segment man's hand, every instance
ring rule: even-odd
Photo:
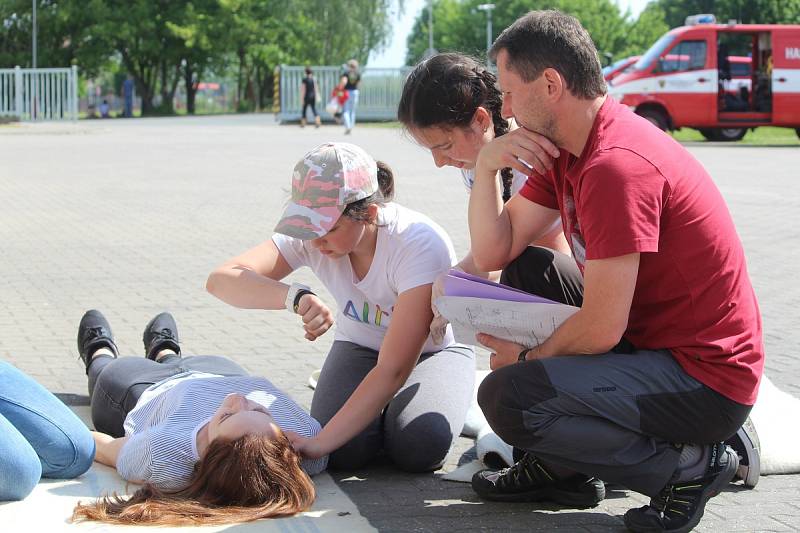
[[[312,437],[312,438],[302,436],[292,431],[286,431],[285,433],[295,451],[304,458],[311,459],[317,459],[329,453],[323,449],[317,438]]]
[[[328,331],[334,322],[333,315],[329,308],[315,295],[311,294],[304,294],[298,303],[298,314],[302,316],[303,326],[306,332],[305,337],[308,341],[313,341]]]
[[[519,128],[511,132],[496,138],[482,147],[479,153],[476,168],[484,169],[493,174],[503,168],[510,167],[527,175],[534,171],[542,175],[553,167],[553,160],[559,156],[560,151],[547,137],[523,128]]]
[[[526,347],[513,342],[497,338],[487,334],[479,333],[476,337],[479,343],[492,351],[489,362],[491,370],[496,370],[505,366],[518,362],[518,358],[521,351]],[[527,360],[532,360],[536,358],[536,347],[527,354]]]

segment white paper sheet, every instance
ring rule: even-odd
[[[456,341],[466,344],[477,345],[475,337],[477,333],[484,333],[529,347],[537,346],[546,340],[555,330],[562,323],[570,316],[578,311],[578,307],[559,304],[550,304],[506,301],[471,297],[441,296],[435,303],[438,310],[451,323]]]

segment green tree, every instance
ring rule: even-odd
[[[706,13],[714,14],[719,22],[724,23],[732,19],[748,24],[795,24],[800,23],[800,0],[657,0],[658,5],[664,10],[666,21],[670,28],[683,26],[686,16],[695,14]]]
[[[493,39],[506,27],[530,10],[554,8],[576,16],[591,35],[599,51],[612,54],[624,48],[630,25],[613,0],[553,0],[547,1],[511,0],[506,2],[498,2],[493,13]],[[486,14],[476,8],[482,0],[438,0],[433,3],[434,25],[434,48],[440,51],[459,51],[485,58],[486,28]],[[421,59],[428,47],[428,10],[423,10],[416,20],[408,40],[407,64],[413,64]]]
[[[92,8],[86,1],[72,0],[63,0],[59,2],[40,0],[37,4],[37,66],[41,68],[78,65],[83,75],[94,76],[107,65],[109,54],[109,50],[100,40],[96,39],[87,31],[93,21]],[[32,66],[32,3],[28,0],[0,0],[0,68],[19,66],[28,68]]]

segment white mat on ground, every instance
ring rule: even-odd
[[[101,494],[115,492],[127,495],[139,486],[131,484],[126,488],[126,482],[111,468],[95,463],[88,472],[75,480],[43,480],[27,498],[20,502],[0,503],[0,531],[16,532],[21,531],[47,532],[70,531],[146,531],[150,533],[171,532],[186,532],[187,528],[165,528],[114,526],[94,522],[75,524],[67,522],[77,501],[89,501]],[[353,502],[338,487],[328,474],[323,473],[313,478],[317,494],[316,500],[311,510],[294,517],[263,520],[250,523],[203,527],[203,531],[221,531],[301,533],[328,531],[369,532],[375,531],[359,513]],[[73,408],[86,423],[88,417],[88,407]]]
[[[800,399],[778,389],[765,375],[761,381],[758,399],[750,415],[760,440],[761,475],[800,473],[800,447],[796,445],[800,440],[800,424],[792,423],[800,409]],[[476,450],[478,459],[460,466],[455,470],[444,475],[443,479],[453,481],[470,482],[473,474],[484,468],[487,463],[493,465],[504,463],[509,466],[512,464],[512,447],[504,442],[491,430],[477,402],[477,394],[478,386],[490,371],[477,371],[473,399],[462,431],[463,435],[476,438]]]

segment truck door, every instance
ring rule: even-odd
[[[668,104],[674,126],[700,126],[713,124],[716,120],[718,75],[715,61],[711,54],[707,40],[699,36],[693,39],[688,38],[677,43],[660,57],[654,71],[659,90]]]
[[[800,27],[793,27],[773,30],[773,54],[771,58],[771,80],[773,100],[773,124],[780,125],[800,126]]]

